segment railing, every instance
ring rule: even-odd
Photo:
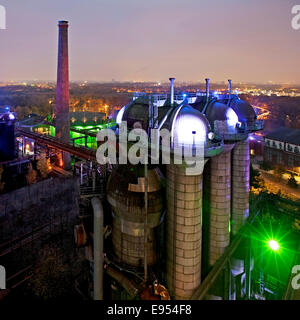
[[[47,136],[33,132],[28,131],[26,130],[18,129],[17,131],[17,135],[21,136],[25,136],[36,141],[36,142],[41,144],[48,145],[56,149],[67,152],[80,158],[87,160],[96,160],[96,152],[95,150],[79,146],[72,146],[71,144],[63,142],[56,138],[49,136]]]
[[[94,189],[93,187],[89,187],[81,186],[80,189],[80,193],[81,197],[92,197],[97,195],[98,196],[102,198],[105,196],[105,186],[103,185],[97,185]]]
[[[256,121],[252,124],[253,123],[247,124],[247,127],[248,131],[258,131],[263,129],[264,127],[264,120],[254,120]]]
[[[163,94],[148,94],[144,92],[135,92],[133,96],[134,100],[135,99],[143,97],[150,99],[149,98],[150,95],[153,99],[159,100],[163,100],[167,99],[170,95],[169,93]],[[176,99],[180,100],[191,97],[206,96],[206,91],[198,91],[196,92],[184,92],[178,93],[174,95],[174,99],[176,100]],[[218,97],[223,99],[227,98],[228,99],[230,97],[228,93],[223,93],[216,91],[210,91],[209,94],[210,97]],[[231,94],[231,98],[237,97],[237,95],[233,94]]]
[[[222,140],[226,140],[230,141],[235,140],[242,140],[247,138],[248,134],[254,131],[258,131],[263,129],[264,125],[264,121],[262,120],[254,120],[256,121],[250,123],[244,122],[239,125],[235,127],[231,128],[226,124],[222,127],[217,127],[215,124],[215,129],[214,131],[217,137]]]

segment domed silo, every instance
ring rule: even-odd
[[[136,267],[144,267],[144,210],[145,206],[144,199],[144,166],[140,165],[129,165],[119,165],[113,172],[108,182],[107,189],[107,198],[112,208],[113,219],[112,238],[113,248],[118,262],[127,264]],[[161,176],[158,168],[149,166],[148,173],[148,214],[147,219],[148,225],[147,264],[152,265],[157,261],[156,246],[156,242],[154,230],[160,223],[163,210],[163,198],[161,180]]]
[[[246,133],[246,137],[237,142],[232,152],[232,211],[231,215],[232,223],[232,230],[233,234],[236,234],[249,215],[249,200],[250,178],[250,155],[248,135],[252,132],[260,130],[263,128],[263,121],[258,120],[254,109],[250,104],[236,97],[235,97],[230,101],[229,106],[234,110],[238,117],[239,122],[241,123],[240,128],[242,130]]]
[[[256,127],[259,123],[259,121],[257,121],[257,116],[254,109],[253,108],[249,103],[243,100],[242,100],[235,96],[230,102],[229,105],[236,113],[238,116],[239,122],[249,130],[247,131],[254,131],[262,129],[261,127]]]
[[[191,105],[196,109],[204,112],[213,130],[215,136],[226,141],[224,145],[222,154],[211,158],[205,166],[204,175],[204,191],[203,204],[204,208],[203,231],[203,240],[206,244],[203,250],[203,262],[202,271],[206,274],[210,268],[223,253],[230,242],[230,226],[231,204],[231,151],[234,145],[237,134],[238,117],[231,107],[212,98],[207,102],[202,98]]]
[[[205,215],[204,222],[204,241],[208,242],[207,252],[204,252],[204,256],[208,258],[203,270],[208,270],[223,253],[230,241],[230,232],[232,228],[234,235],[248,216],[249,212],[249,164],[250,158],[247,138],[249,133],[261,128],[261,124],[257,119],[254,109],[249,104],[230,93],[228,96],[222,97],[217,96],[211,99],[206,102],[203,98],[198,100],[191,106],[204,112],[213,130],[216,137],[223,139],[225,143],[222,154],[211,159],[205,167],[204,178],[205,189],[204,190],[204,211]]]
[[[230,243],[230,230],[231,208],[231,150],[233,149],[237,131],[238,116],[231,107],[217,101],[213,101],[207,106],[205,114],[213,129],[216,136],[226,141],[223,148],[223,153],[215,157],[211,158],[206,167],[204,175],[205,190],[204,197],[204,220],[205,226],[204,239],[208,244],[205,254],[206,258],[206,264],[203,268],[205,274],[223,253]]]
[[[175,299],[189,299],[201,282],[202,229],[202,171],[196,172],[188,172],[189,165],[185,162],[182,164],[176,164],[174,159],[172,163],[167,165],[167,172],[166,176],[167,184],[167,215],[166,219],[167,231],[167,278],[168,288]],[[172,148],[174,153],[174,141],[176,141],[180,147],[189,148],[194,144],[198,145],[202,144],[204,148],[203,161],[203,165],[209,152],[214,155],[222,151],[219,144],[216,148],[210,143],[208,137],[211,130],[208,122],[204,115],[186,104],[175,108],[172,114],[166,123],[171,132]]]

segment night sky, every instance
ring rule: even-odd
[[[263,83],[270,81],[278,83],[300,83],[300,30],[296,31],[291,28],[291,8],[300,1],[282,0],[101,0],[0,0],[0,4],[6,6],[7,16],[7,30],[0,30],[0,80],[56,80],[57,40],[57,20],[70,20],[70,80],[108,81],[113,80],[153,80],[158,81],[167,80],[169,76],[175,76],[178,81],[201,81],[208,76],[214,81],[226,81],[229,77],[236,81]]]

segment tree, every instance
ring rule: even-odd
[[[252,187],[257,188],[259,187],[259,182],[260,172],[257,170],[253,168],[252,163],[250,166],[250,186],[254,186]]]
[[[283,173],[284,175],[285,170],[282,166],[278,165],[277,165],[274,170],[274,175],[278,177],[278,178],[282,178]]]
[[[289,186],[293,188],[297,188],[298,186],[298,184],[293,174],[290,174],[290,178],[288,180],[288,184],[287,182],[288,186]]]
[[[33,184],[37,182],[37,171],[33,169],[31,162],[28,167],[28,172],[26,176],[26,180],[29,185]]]
[[[50,159],[47,159],[46,154],[44,153],[42,153],[39,160],[38,159],[37,165],[37,169],[38,169],[40,173],[42,178],[47,178],[51,170],[49,169],[51,168],[50,163]]]

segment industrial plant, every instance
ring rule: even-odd
[[[253,107],[232,91],[232,81],[228,79],[228,92],[224,94],[212,89],[209,78],[205,79],[207,90],[192,92],[176,92],[175,79],[170,77],[170,91],[163,94],[134,93],[131,102],[122,108],[115,119],[104,124],[96,119],[84,125],[71,120],[69,102],[68,21],[60,21],[58,25],[59,30],[58,61],[55,118],[51,121],[17,121],[16,114],[7,109],[0,110],[0,178],[9,175],[14,183],[0,184],[0,209],[0,265],[11,264],[22,248],[23,254],[31,256],[42,248],[49,235],[59,231],[68,236],[67,243],[85,258],[87,268],[80,271],[74,286],[83,299],[110,300],[249,300],[283,299],[289,290],[289,273],[284,281],[271,275],[263,263],[266,242],[252,236],[262,224],[259,217],[261,208],[249,206],[250,182],[250,160],[249,139],[250,135],[263,129],[264,121],[258,119]],[[97,162],[97,150],[104,142],[97,139],[97,132],[108,128],[116,134],[115,151],[120,153],[121,123],[127,123],[126,137],[132,129],[139,128],[149,133],[151,129],[171,132],[167,145],[170,151],[170,163],[162,162],[164,144],[158,136],[158,161],[152,161],[151,142],[147,149],[147,162],[138,164],[102,163]],[[176,163],[176,141],[184,152],[185,148],[193,151],[199,144],[203,146],[203,171],[191,174],[185,170],[191,166],[188,162]],[[7,297],[30,276],[28,271],[34,260],[27,261],[22,261],[22,270],[8,271],[6,293]],[[25,171],[27,184],[20,178]],[[135,143],[128,140],[128,148]],[[276,241],[271,237],[265,241]]]

